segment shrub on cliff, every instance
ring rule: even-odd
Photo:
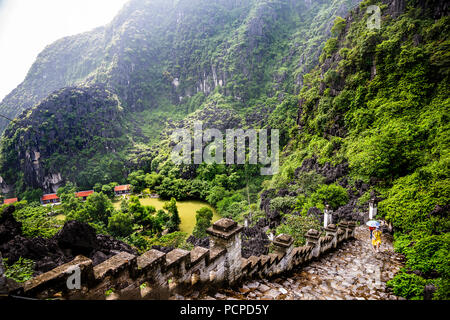
[[[284,213],[288,213],[291,212],[294,207],[296,203],[296,198],[287,196],[288,197],[277,197],[271,200],[270,203],[270,210]]]
[[[157,246],[166,247],[177,248],[185,244],[187,237],[187,233],[179,231],[178,231],[159,237],[159,238],[155,237],[149,240],[149,245],[152,246]]]
[[[294,246],[300,246],[304,245],[306,241],[305,234],[311,229],[320,230],[320,225],[315,217],[308,216],[288,215],[284,223],[277,227],[276,231],[276,235],[283,234],[287,234],[292,236],[294,240]]]

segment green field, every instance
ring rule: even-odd
[[[215,209],[208,204],[204,202],[200,201],[177,201],[177,206],[179,214],[181,221],[180,227],[180,231],[190,234],[192,233],[196,223],[196,211],[203,207],[209,207],[213,212],[213,223],[221,218],[219,214],[215,210]],[[165,201],[157,198],[145,198],[140,200],[142,205],[150,206],[154,206],[156,210],[164,209],[163,208]],[[118,209],[120,208],[121,201],[114,201],[113,203],[115,208]]]

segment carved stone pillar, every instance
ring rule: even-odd
[[[332,236],[333,238],[332,243],[332,247],[335,248],[337,247],[337,239],[338,229],[336,225],[332,224],[331,224],[324,228],[327,236]]]
[[[227,250],[225,260],[225,278],[229,283],[233,283],[239,278],[241,270],[241,239],[240,234],[243,228],[231,219],[223,218],[213,224],[214,225],[206,230],[210,237],[210,248],[219,248]]]

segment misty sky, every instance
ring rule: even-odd
[[[38,54],[49,44],[62,37],[87,31],[110,22],[128,0],[0,0],[0,101],[11,91],[23,81],[28,71]]]

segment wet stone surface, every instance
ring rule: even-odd
[[[403,299],[393,295],[387,287],[386,282],[394,277],[403,265],[403,256],[394,253],[392,243],[388,236],[383,235],[382,247],[379,253],[373,253],[369,239],[369,231],[364,225],[355,230],[356,239],[342,244],[340,248],[303,267],[289,277],[280,277],[270,280],[250,280],[245,283],[237,290],[224,289],[215,294],[197,293],[193,296],[186,296],[185,299],[211,299],[228,300],[232,299],[249,300],[394,300]]]

